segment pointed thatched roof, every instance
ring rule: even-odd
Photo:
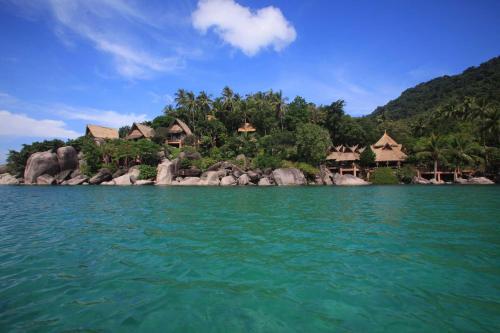
[[[347,147],[343,145],[333,147],[333,151],[328,155],[326,159],[329,160],[338,162],[355,161],[359,160],[361,151],[365,149],[363,148],[358,149],[358,145]]]
[[[148,138],[152,138],[156,135],[154,129],[148,126],[147,125],[134,123],[131,129],[131,130],[125,139],[129,140],[131,139]]]
[[[86,126],[86,135],[89,136],[89,135],[97,139],[118,139],[119,137],[119,133],[117,129],[111,128],[95,125],[90,125],[90,124]]]
[[[389,162],[402,161],[406,160],[407,156],[402,150],[402,144],[398,144],[395,140],[388,135],[386,130],[383,135],[375,144],[370,146],[375,155],[375,162]]]
[[[181,120],[177,118],[172,122],[172,123],[168,129],[168,133],[171,134],[185,133],[187,135],[192,135],[192,132],[188,126]]]
[[[255,132],[256,130],[251,123],[245,122],[239,129],[238,127],[238,132]]]

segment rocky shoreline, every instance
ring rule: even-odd
[[[313,185],[360,186],[372,184],[364,180],[349,174],[333,174],[325,167],[321,167],[319,173],[312,179],[307,179],[303,172],[297,168],[259,169],[252,169],[245,167],[247,164],[244,156],[237,157],[243,161],[243,167],[227,161],[216,163],[203,172],[196,167],[182,168],[181,160],[186,159],[194,160],[200,158],[199,153],[181,153],[177,158],[170,160],[164,157],[157,167],[157,174],[155,179],[142,179],[139,166],[134,166],[126,170],[121,169],[113,173],[106,168],[99,170],[92,178],[82,174],[81,169],[84,164],[83,155],[70,146],[66,146],[57,149],[55,152],[49,151],[35,153],[30,156],[27,162],[23,178],[17,178],[8,173],[5,166],[0,166],[0,185],[85,185],[140,186],[144,185],[173,186],[290,186]],[[456,184],[494,184],[494,182],[484,177],[473,177],[468,179],[458,178]],[[412,184],[444,184],[444,182],[439,182],[418,177],[414,177]]]

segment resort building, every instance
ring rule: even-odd
[[[95,125],[87,125],[86,128],[86,136],[93,138],[96,143],[98,143],[102,142],[107,139],[118,139],[119,137],[119,133],[117,129],[111,128]]]
[[[176,118],[169,127],[167,131],[167,137],[166,142],[168,145],[175,146],[181,148],[183,144],[184,139],[188,136],[193,134],[189,127],[181,120]]]
[[[357,172],[360,170],[356,163],[360,159],[360,155],[366,148],[359,148],[358,145],[352,146],[347,146],[341,145],[333,148],[332,152],[328,155],[326,159],[330,169],[335,172],[339,172],[341,175],[347,173],[351,173],[355,176],[357,176]]]
[[[127,140],[132,140],[147,139],[151,140],[155,135],[155,133],[154,129],[148,126],[141,124],[133,123],[133,125],[129,133],[128,134],[125,138]]]
[[[398,144],[395,140],[388,135],[386,131],[385,131],[382,137],[374,144],[370,146],[375,155],[375,161],[377,165],[381,164],[385,164],[387,166],[395,166],[399,167],[402,162],[406,160],[407,156],[402,150],[402,144]]]
[[[246,133],[255,132],[256,130],[251,123],[247,122],[246,122],[239,128],[238,129],[238,133]]]

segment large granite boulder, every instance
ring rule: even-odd
[[[428,180],[422,177],[414,176],[412,182],[414,184],[420,184],[427,185],[432,183]]]
[[[128,170],[123,168],[119,168],[119,169],[115,171],[112,175],[112,179],[117,178],[127,173],[128,171]]]
[[[271,183],[269,178],[265,177],[264,177],[260,179],[258,183],[258,186],[272,186],[272,183]]]
[[[174,180],[179,169],[180,161],[179,159],[175,159],[171,161],[166,159],[159,164],[157,168],[157,172],[156,185],[168,185],[172,184]]]
[[[8,173],[2,173],[4,174],[0,174],[0,185],[18,185],[19,183],[18,179]]]
[[[37,185],[54,185],[57,183],[56,179],[52,176],[47,174],[43,174],[43,175],[38,176],[36,181]]]
[[[247,172],[248,177],[249,177],[252,182],[258,182],[258,181],[260,177],[258,172],[251,170]]]
[[[73,170],[78,168],[79,164],[78,154],[74,147],[70,146],[64,146],[66,147],[61,147],[56,150],[56,153],[59,165],[60,170]]]
[[[199,169],[195,167],[191,167],[188,169],[180,169],[177,174],[177,175],[185,177],[199,177],[202,173],[203,172]]]
[[[250,182],[250,177],[246,174],[241,175],[238,179],[238,185],[243,186],[248,185]]]
[[[54,178],[56,179],[57,184],[61,184],[64,181],[70,178],[71,174],[72,174],[73,170],[69,169],[59,172]]]
[[[306,185],[307,181],[303,173],[299,169],[293,168],[278,168],[280,169],[275,169],[272,173],[275,182],[278,186],[299,185]]]
[[[334,173],[333,181],[335,185],[342,186],[354,186],[369,185],[370,183],[362,179],[349,174],[339,175],[341,174],[336,173],[335,175]]]
[[[56,175],[60,171],[59,162],[56,154],[49,150],[44,152],[38,152],[31,155],[28,159],[26,166],[24,175],[24,179],[26,184],[31,184],[36,183],[37,178],[42,175],[47,174],[52,176]]]
[[[147,185],[154,185],[154,181],[152,180],[138,180],[133,184],[138,186]]]
[[[9,172],[8,166],[5,164],[1,164],[0,167],[0,175],[5,174]]]
[[[489,179],[485,177],[473,177],[468,179],[467,183],[470,184],[487,185],[491,185],[495,183]]]
[[[220,182],[219,178],[219,174],[221,174],[217,171],[206,171],[208,172],[204,172],[201,176],[200,183],[200,185],[214,186],[218,186]]]
[[[87,176],[83,175],[80,174],[75,177],[63,182],[62,185],[81,185],[87,182],[89,179]]]
[[[133,184],[132,180],[131,179],[131,175],[127,173],[127,174],[121,176],[117,178],[113,179],[113,181],[115,185],[124,186],[128,186]]]
[[[437,185],[441,185],[446,183],[442,180],[438,181],[437,179],[433,178],[429,181],[431,183],[429,184]]]
[[[187,177],[182,179],[180,179],[173,182],[172,183],[171,185],[188,186],[196,186],[201,185],[201,179],[198,177]]]
[[[106,168],[103,168],[99,170],[98,173],[91,178],[90,177],[89,183],[95,185],[101,184],[102,182],[109,181],[112,179],[112,175],[110,170]]]
[[[333,185],[333,179],[334,175],[333,174],[325,165],[321,165],[320,168],[319,178],[317,182],[318,184],[329,185]]]
[[[130,177],[130,181],[133,183],[134,183],[139,179],[140,175],[140,170],[138,166],[134,166],[130,168],[127,173]]]
[[[222,178],[220,182],[220,186],[231,186],[236,185],[236,179],[231,175],[230,175]]]

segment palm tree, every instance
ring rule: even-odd
[[[416,157],[419,159],[427,160],[429,159],[433,161],[434,167],[434,177],[437,181],[438,165],[438,161],[446,160],[445,155],[447,151],[442,139],[434,134],[430,134],[432,135],[416,146],[416,152],[417,150]]]
[[[461,174],[461,168],[466,165],[471,165],[483,162],[483,158],[481,156],[484,152],[480,145],[469,138],[462,135],[457,135],[450,138],[449,145],[448,154],[455,168],[455,174]]]
[[[279,120],[280,120],[281,130],[282,132],[284,127],[283,123],[283,119],[285,115],[286,111],[287,103],[287,98],[283,96],[281,89],[279,92],[273,94],[272,97],[272,103],[274,106],[276,110],[276,115]]]

